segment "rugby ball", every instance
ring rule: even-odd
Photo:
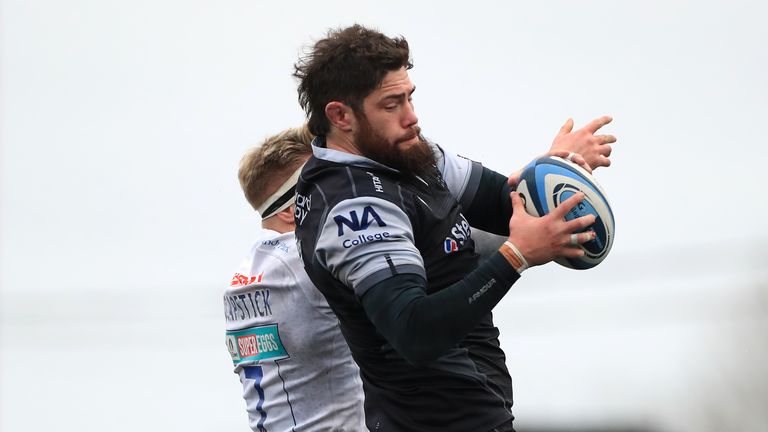
[[[555,261],[566,267],[576,269],[589,269],[603,261],[610,251],[614,237],[614,217],[605,192],[590,173],[571,161],[555,156],[546,156],[535,160],[525,167],[520,177],[517,188],[529,214],[538,217],[545,215],[579,191],[585,193],[585,199],[570,211],[564,219],[568,220],[594,213],[596,221],[582,231],[594,230],[596,234],[596,239],[580,245],[586,254],[578,259],[562,258]]]

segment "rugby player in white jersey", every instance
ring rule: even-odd
[[[247,200],[262,215],[262,231],[233,278],[224,295],[224,309],[226,321],[226,343],[242,385],[251,429],[258,432],[315,431],[366,431],[363,407],[363,394],[359,370],[341,333],[337,319],[325,300],[309,279],[296,249],[294,237],[295,186],[300,171],[312,151],[310,145],[312,136],[305,127],[287,130],[266,140],[261,146],[250,151],[243,157],[239,171],[239,180]]]

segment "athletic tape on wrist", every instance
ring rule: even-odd
[[[269,196],[257,210],[261,215],[262,219],[266,219],[287,208],[295,202],[295,188],[302,169],[305,164],[301,164],[294,172],[278,189],[276,192]]]
[[[505,241],[504,245],[510,249],[519,260],[521,264],[518,266],[513,265],[516,271],[520,274],[530,266],[527,261],[519,250],[514,244],[509,241]]]

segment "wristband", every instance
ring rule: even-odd
[[[502,247],[499,251],[515,269],[519,275],[530,266],[522,254],[519,250],[514,244],[509,241],[505,241],[504,245],[506,248]]]

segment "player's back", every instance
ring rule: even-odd
[[[227,331],[226,343],[242,385],[251,427],[255,431],[315,431],[320,430],[365,431],[362,390],[359,372],[339,329],[338,321],[325,300],[309,280],[296,250],[292,232],[281,234],[265,229],[239,268],[224,296],[224,307]]]

